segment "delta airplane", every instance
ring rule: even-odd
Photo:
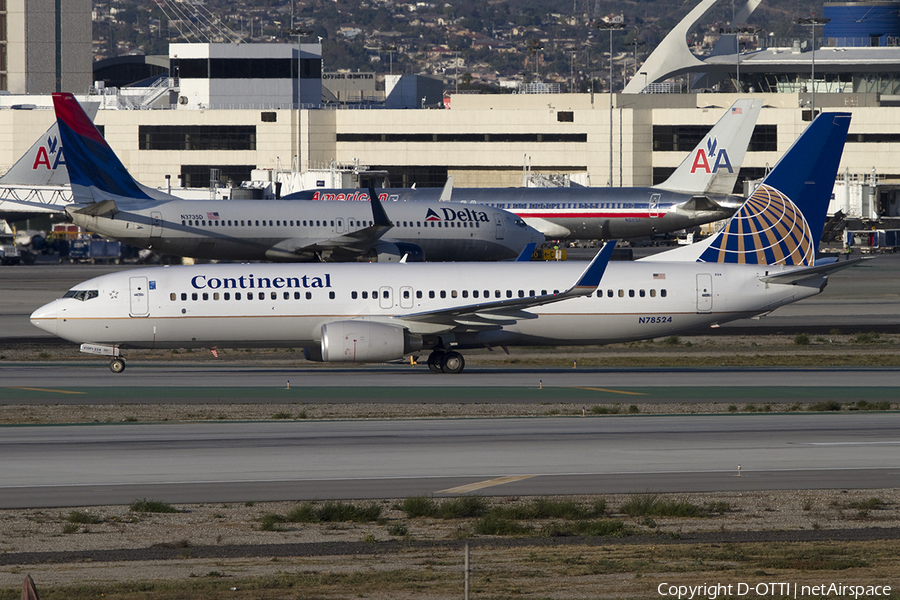
[[[830,273],[855,262],[816,261],[816,253],[850,121],[850,113],[823,113],[814,120],[720,232],[701,242],[630,263],[608,262],[615,242],[608,242],[586,269],[577,263],[317,264],[308,265],[258,264],[159,267],[119,272],[85,281],[30,315],[34,326],[80,345],[83,352],[111,357],[110,369],[118,373],[126,367],[121,350],[133,348],[304,347],[307,359],[332,362],[381,362],[399,359],[412,352],[431,351],[427,364],[434,372],[459,373],[466,364],[460,350],[525,345],[600,344],[660,337],[758,315],[823,292]]]
[[[458,188],[454,190],[435,188],[400,188],[384,189],[379,192],[381,200],[398,201],[433,201],[452,197],[454,202],[505,209],[519,216],[550,239],[611,239],[640,237],[680,230],[728,218],[743,200],[732,192],[762,105],[761,100],[743,99],[733,105],[665,182],[652,187],[614,188],[571,187],[565,188]],[[319,200],[345,200],[362,199],[357,190],[308,190],[288,195],[286,199]]]
[[[544,237],[513,214],[492,207],[442,203],[402,204],[390,206],[390,217],[377,201],[370,204],[348,204],[253,200],[183,200],[146,187],[135,181],[71,94],[54,93],[53,99],[75,203],[65,208],[74,223],[87,230],[143,248],[169,254],[196,258],[296,262],[321,261],[400,261],[405,256],[408,261],[466,261],[515,259],[528,244],[544,242]]]

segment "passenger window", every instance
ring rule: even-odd
[[[367,291],[363,291],[362,294],[362,298],[364,299],[368,299],[368,293]]]
[[[223,295],[223,299],[226,301],[230,300],[230,293],[226,292]]]
[[[618,292],[618,297],[623,298],[625,297],[625,292],[623,289],[619,289]]]
[[[486,299],[490,298],[490,295],[489,290],[484,290],[483,295],[484,298]]]
[[[354,292],[351,292],[351,298],[355,300],[356,299],[358,298],[358,294],[356,291],[352,291]]]
[[[195,293],[192,293],[191,298],[193,301],[197,301],[198,299],[198,295],[195,291]]]
[[[430,292],[429,290],[429,297],[430,299],[434,299],[435,297],[435,293],[432,289]]]
[[[458,293],[456,290],[452,290],[451,292],[451,296],[452,298],[456,298],[458,297]]]
[[[602,290],[598,290],[596,293],[596,297],[598,298],[602,298],[603,296],[603,292]]]
[[[170,300],[172,301],[176,301],[177,297],[176,293],[171,293],[170,296]]]
[[[473,298],[479,298],[479,291],[477,290],[473,290],[472,295],[473,293]]]
[[[535,295],[536,295],[534,290],[529,290],[529,296],[531,297],[535,297]]]
[[[248,292],[247,295],[247,300],[252,300],[253,298],[253,292]]]
[[[518,297],[520,298],[524,298],[525,296],[524,290],[518,290]]]
[[[289,300],[290,298],[290,293],[288,292],[284,292],[283,295],[283,299],[285,300]]]
[[[378,293],[377,291],[373,291],[372,294],[372,298],[374,299],[378,299]]]
[[[440,296],[442,299],[447,297],[445,289],[440,291]]]
[[[390,293],[389,291],[385,291],[382,293],[382,297],[386,299],[390,297]]]
[[[628,291],[628,294],[630,298],[631,298],[635,297],[635,293],[633,289],[632,289]]]
[[[495,298],[501,298],[501,291],[499,290],[495,290]]]
[[[611,289],[607,291],[607,297],[612,298],[614,295],[614,293],[612,289]]]
[[[416,291],[416,298],[418,299],[422,299],[423,295],[422,291]]]
[[[404,290],[403,293],[403,297],[404,299],[408,299],[410,298],[410,294],[409,290]]]
[[[205,301],[207,301],[209,300],[209,296],[208,293],[204,292],[202,295],[202,299]]]
[[[296,291],[294,293],[294,299],[297,300],[301,299],[301,295],[300,292]]]
[[[306,292],[306,298],[307,300],[311,300],[312,298],[312,293],[310,292]]]
[[[236,292],[235,295],[235,300],[239,300],[238,301],[242,299],[242,295],[240,292]]]
[[[511,290],[507,290],[506,293],[506,297],[508,298],[512,298],[513,296],[512,292]]]
[[[274,291],[270,293],[270,296],[271,300],[276,300],[277,298],[277,292],[274,292]]]
[[[645,290],[641,289],[640,291],[639,289],[639,296],[641,297],[645,297]]]
[[[330,291],[329,294],[329,298],[333,300],[335,299],[335,293],[334,291]]]
[[[666,297],[667,295],[666,289],[661,289],[660,292],[660,296],[662,297]]]

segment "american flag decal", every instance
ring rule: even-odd
[[[207,219],[210,220],[218,220],[219,218],[219,213],[217,212],[207,212]]]
[[[653,279],[658,280],[665,280],[667,276],[663,273],[654,273],[653,275]]]

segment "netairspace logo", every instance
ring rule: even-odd
[[[682,600],[704,599],[713,600],[725,596],[739,597],[753,595],[754,597],[801,598],[826,596],[838,598],[869,598],[890,595],[892,587],[888,586],[835,583],[823,583],[816,585],[808,585],[785,582],[741,583],[727,584],[676,585],[665,582],[658,585],[657,591],[660,596],[675,598]]]

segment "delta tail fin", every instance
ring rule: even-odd
[[[806,129],[782,157],[758,187],[718,233],[704,241],[655,256],[650,260],[695,260],[699,262],[794,266],[810,267],[814,265],[817,250],[822,236],[828,208],[851,119],[850,113],[821,113]]]
[[[75,202],[81,204],[107,199],[110,195],[137,200],[172,199],[170,195],[158,192],[140,184],[132,177],[71,93],[54,93],[53,98],[61,143],[65,150],[65,162]]]
[[[734,103],[666,181],[654,187],[667,190],[699,194],[731,194],[733,190],[762,106],[762,99],[741,99]]]

